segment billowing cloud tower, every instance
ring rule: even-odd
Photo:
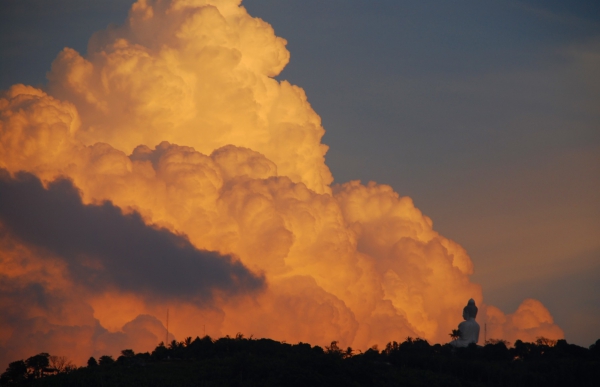
[[[43,351],[75,357],[76,362],[131,347],[138,351],[149,350],[165,338],[164,317],[169,307],[171,332],[177,340],[188,336],[237,334],[324,345],[336,339],[342,345],[363,348],[411,336],[446,343],[466,300],[473,297],[480,306],[479,323],[488,322],[488,338],[533,340],[538,336],[561,338],[563,334],[541,302],[527,299],[512,316],[484,303],[480,286],[468,281],[474,267],[464,248],[434,231],[431,220],[417,209],[409,197],[401,197],[388,186],[355,181],[335,186],[324,157],[328,147],[320,142],[324,131],[302,88],[274,79],[290,60],[285,40],[276,36],[268,23],[250,16],[238,0],[140,0],[134,4],[124,25],[96,33],[91,39],[86,57],[66,47],[53,62],[46,91],[18,84],[1,94],[0,102],[0,262],[0,361],[4,363]]]

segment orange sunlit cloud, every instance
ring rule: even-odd
[[[144,352],[165,339],[164,318],[170,308],[170,330],[176,339],[205,334],[216,336],[235,333],[322,345],[338,340],[341,345],[362,349],[413,335],[444,344],[460,320],[461,309],[470,297],[480,305],[479,323],[490,321],[490,337],[531,340],[540,335],[555,339],[564,335],[540,301],[526,300],[512,316],[484,303],[480,286],[469,281],[474,267],[464,248],[434,231],[432,221],[387,185],[352,183],[334,186],[324,156],[328,148],[320,142],[325,131],[301,88],[275,79],[290,59],[285,40],[275,36],[270,24],[250,16],[237,0],[182,1],[137,1],[124,25],[94,34],[86,58],[66,47],[52,64],[47,91],[17,84],[0,95],[0,166],[3,170],[0,199],[12,198],[26,208],[36,202],[37,210],[19,218],[7,204],[0,214],[0,308],[9,312],[0,316],[0,363],[42,352],[71,356],[80,364],[93,355],[114,354],[127,347]],[[79,221],[108,207],[113,217],[101,228],[54,229],[67,247],[70,240],[78,249],[55,245],[30,222],[17,227],[18,218],[47,223],[71,216],[74,207],[83,214]],[[145,239],[116,234],[129,222],[142,234],[171,241],[169,253],[154,256],[141,245],[123,249],[90,250],[104,232],[112,235],[99,240],[141,243]],[[163,266],[164,285],[155,273],[137,273],[133,267]],[[14,194],[12,190],[28,183],[40,196]],[[85,269],[94,277],[82,277],[77,270]],[[62,206],[38,199],[52,197]],[[168,275],[182,277],[176,284]],[[143,251],[140,256],[126,251]]]

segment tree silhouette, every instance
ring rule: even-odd
[[[494,345],[496,344],[503,343],[507,348],[510,346],[510,342],[506,340],[502,339],[495,339],[491,338],[487,340],[486,340],[484,344],[490,344]]]
[[[353,349],[351,347],[347,347],[346,351],[343,353],[343,357],[346,358],[352,357],[353,353]]]
[[[135,354],[133,350],[131,349],[126,349],[121,351],[122,356],[127,357],[125,358],[130,358],[135,356]]]
[[[171,344],[170,342],[168,348],[171,349],[175,349],[183,347],[183,342],[177,342],[176,340],[172,340]]]
[[[103,366],[113,364],[115,361],[112,356],[108,355],[104,355],[99,358],[99,365]]]
[[[600,339],[598,339],[595,343],[589,346],[590,353],[594,356],[600,357]]]
[[[75,369],[76,367],[75,366],[67,357],[63,356],[49,356],[49,359],[50,367],[58,372],[58,373],[69,372]]]
[[[39,378],[43,376],[44,369],[49,366],[49,353],[41,353],[31,357],[26,360],[25,363],[27,367],[29,372],[33,378]]]
[[[325,352],[329,354],[331,354],[340,355],[342,352],[338,345],[337,346],[338,342],[336,341],[332,341],[330,345],[331,346],[325,346],[326,351]]]
[[[461,333],[460,330],[456,329],[453,329],[451,333],[448,335],[450,336],[452,340],[456,340],[461,337]]]
[[[19,383],[25,380],[27,376],[27,364],[22,360],[11,362],[5,372],[0,376],[0,382],[2,385],[6,385],[10,383]]]
[[[535,343],[539,346],[545,346],[552,347],[556,345],[557,341],[555,340],[549,339],[545,337],[541,336],[536,338],[536,342]]]

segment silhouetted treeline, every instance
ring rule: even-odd
[[[559,340],[555,343],[539,340],[535,343],[516,342],[513,348],[507,348],[505,342],[499,341],[483,346],[472,345],[467,348],[454,348],[449,345],[430,345],[426,340],[408,338],[403,342],[390,342],[380,351],[376,346],[363,353],[341,348],[334,342],[324,348],[303,343],[293,345],[268,339],[251,339],[239,335],[234,338],[227,337],[214,340],[208,337],[175,341],[166,346],[162,343],[151,353],[135,353],[130,349],[124,350],[116,360],[109,356],[89,359],[86,367],[76,368],[69,364],[60,370],[50,366],[50,355],[45,353],[11,363],[0,379],[1,385],[30,386],[277,386],[537,386],[600,386],[600,339],[588,349]]]

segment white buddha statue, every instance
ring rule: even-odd
[[[467,347],[471,343],[477,343],[479,338],[480,326],[475,320],[478,310],[474,300],[470,299],[467,305],[463,310],[463,317],[464,321],[459,324],[458,329],[460,332],[460,337],[456,340],[449,343],[456,347]]]

